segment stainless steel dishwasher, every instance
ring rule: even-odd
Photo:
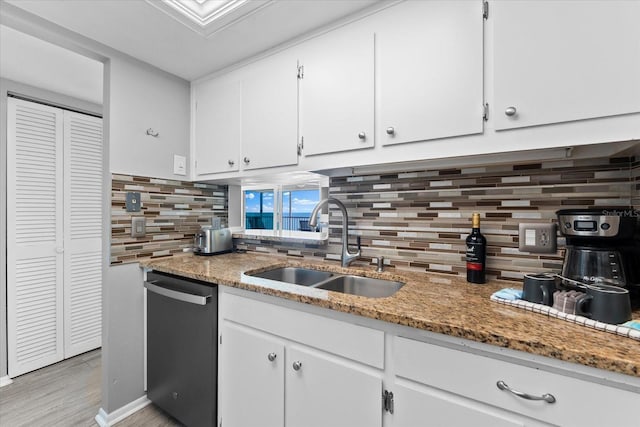
[[[147,295],[147,397],[156,405],[188,427],[215,426],[216,421],[217,381],[217,289],[215,284],[206,283],[158,272],[148,272],[145,284]]]

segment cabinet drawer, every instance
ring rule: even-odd
[[[638,416],[632,412],[640,399],[638,394],[598,384],[461,351],[398,337],[395,341],[394,350],[394,359],[397,376],[479,401],[543,421],[564,426],[627,426],[638,425]],[[526,400],[496,386],[498,381],[502,381],[514,389],[535,396],[541,396],[548,393],[555,397],[555,403]]]
[[[293,341],[313,347],[381,369],[384,368],[384,332],[353,324],[243,297],[225,293],[220,296],[220,311],[223,318],[235,322]]]

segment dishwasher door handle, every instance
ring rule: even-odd
[[[199,305],[205,305],[211,300],[211,295],[205,296],[196,295],[177,291],[165,288],[161,286],[156,285],[157,281],[150,282],[145,280],[144,284],[145,288],[150,291],[163,296],[176,300],[182,301],[188,303]]]

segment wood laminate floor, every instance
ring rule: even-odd
[[[37,427],[98,426],[94,419],[101,405],[101,354],[99,349],[78,356],[18,377],[10,385],[0,388],[0,427]],[[182,425],[153,406],[149,405],[115,425],[117,427],[178,427]]]

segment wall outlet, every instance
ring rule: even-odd
[[[551,223],[539,224],[537,223],[519,223],[519,250],[524,252],[537,253],[555,253],[557,248],[557,223]]]

